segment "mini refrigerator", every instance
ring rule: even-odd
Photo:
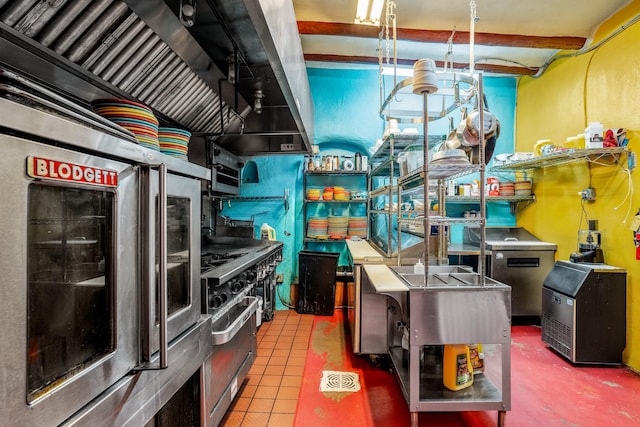
[[[595,364],[622,364],[622,353],[626,345],[626,271],[621,268],[603,264],[577,263],[559,260],[544,281],[543,285],[541,326],[543,342],[574,363]]]

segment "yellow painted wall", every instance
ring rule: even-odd
[[[606,128],[629,128],[629,150],[640,153],[640,23],[635,23],[590,53],[555,61],[540,78],[522,77],[518,84],[516,122],[516,151],[532,151],[536,140],[550,139],[560,145],[570,136],[583,132],[588,122],[602,122]],[[543,240],[558,243],[557,259],[568,259],[571,252],[576,251],[578,229],[586,229],[586,219],[598,219],[602,235],[605,263],[625,268],[627,272],[627,347],[623,354],[623,363],[640,372],[640,261],[635,259],[635,247],[629,226],[640,205],[640,168],[628,174],[625,170],[626,159],[619,163],[606,166],[589,164],[585,162],[542,169],[532,173],[537,202],[517,214],[517,224],[524,227]],[[601,25],[595,36],[596,41],[603,39],[640,12],[640,1],[632,1],[625,10]],[[596,188],[596,202],[583,204],[578,192],[590,186]],[[636,189],[629,195],[630,186]]]

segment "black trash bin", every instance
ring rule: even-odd
[[[310,314],[332,316],[334,311],[336,275],[337,265],[339,253],[304,251],[299,251],[299,275],[298,296],[296,306],[296,312],[303,314]]]

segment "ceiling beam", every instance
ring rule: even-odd
[[[304,54],[305,61],[330,62],[352,63],[371,64],[379,64],[379,57],[338,55],[326,54]],[[531,68],[507,66],[492,64],[475,63],[474,68],[476,70],[501,74],[524,75],[533,75],[538,72],[539,68]],[[455,70],[469,70],[469,63],[453,63],[452,68]],[[397,59],[397,65],[413,66],[415,60],[409,59]],[[442,61],[435,61],[437,67],[444,68],[444,62]]]
[[[585,44],[588,39],[581,37],[572,37],[532,36],[475,32],[474,37],[474,43],[478,45],[550,49],[571,50],[580,50]],[[300,35],[324,35],[371,38],[378,38],[382,27],[354,24],[311,21],[297,21]],[[446,43],[453,31],[433,30],[425,30],[402,28],[397,28],[397,40],[430,43]],[[459,44],[469,44],[470,32],[455,31],[453,42]]]

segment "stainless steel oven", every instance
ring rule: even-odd
[[[211,354],[211,343],[202,341],[203,332],[210,337],[210,316],[201,316],[199,261],[200,179],[208,179],[209,170],[138,146],[132,135],[86,110],[46,93],[33,93],[8,83],[0,72],[0,182],[2,186],[0,263],[3,279],[0,288],[0,320],[2,324],[0,355],[0,418],[21,425],[59,425],[79,416],[81,425],[92,425],[122,416],[124,408],[145,408],[145,413],[135,409],[136,421],[147,422],[180,385],[176,379],[191,376]],[[134,398],[131,388],[122,384],[146,385]],[[122,389],[130,400],[116,398]],[[117,396],[104,406],[108,395]]]
[[[57,425],[135,367],[138,362],[138,292],[137,288],[138,246],[135,238],[130,240],[130,232],[138,227],[138,175],[133,165],[55,147],[9,135],[0,135],[0,145],[5,153],[0,158],[0,180],[5,189],[0,210],[3,219],[0,223],[3,242],[0,246],[0,265],[3,275],[0,297],[3,344],[0,348],[2,419],[20,420],[21,425]]]
[[[274,315],[271,307],[275,304],[271,287],[274,281],[274,272],[282,257],[282,242],[223,236],[218,236],[205,240],[202,250],[202,267],[201,278],[203,298],[203,310],[212,316],[212,330],[213,350],[211,358],[203,364],[203,417],[206,426],[213,427],[218,425],[247,375],[256,357],[256,342],[257,316],[270,321]],[[259,300],[266,309],[263,313],[257,313]]]

